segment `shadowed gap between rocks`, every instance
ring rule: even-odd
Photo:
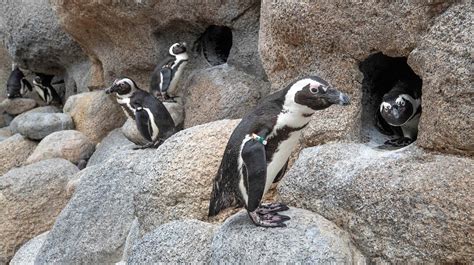
[[[226,63],[232,46],[233,40],[232,32],[230,28],[225,26],[210,25],[204,32],[196,41],[195,46],[197,52],[201,54],[211,66],[214,66]]]
[[[386,132],[382,132],[377,123],[377,114],[384,94],[390,91],[393,86],[400,80],[408,83],[411,89],[422,88],[422,80],[411,68],[407,63],[407,57],[389,57],[380,52],[371,55],[366,59],[360,63],[359,68],[364,76],[362,84],[362,113],[361,117],[363,141],[371,142],[377,145],[381,145],[391,137]]]

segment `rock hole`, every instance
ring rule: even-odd
[[[376,146],[386,149],[394,149],[387,146],[383,146],[387,140],[399,138],[404,134],[401,127],[390,126],[379,114],[380,106],[384,95],[390,91],[395,86],[402,86],[406,88],[415,95],[421,98],[422,81],[414,72],[407,63],[407,57],[389,57],[380,52],[371,55],[358,66],[364,75],[362,86],[362,126],[362,133],[364,140]],[[417,130],[417,124],[414,129]]]
[[[197,46],[198,50],[203,56],[209,64],[213,66],[222,64],[226,63],[232,46],[232,30],[228,27],[222,26],[210,25],[205,31],[197,40]]]

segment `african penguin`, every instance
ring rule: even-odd
[[[13,69],[7,81],[7,96],[10,100],[11,99],[24,96],[27,92],[27,90],[32,91],[32,87],[21,70],[20,70],[18,66],[13,65]]]
[[[182,72],[186,65],[188,61],[188,56],[186,47],[186,43],[182,42],[173,44],[169,49],[169,54],[161,63],[157,65],[152,74],[150,84],[151,93],[156,97],[161,96],[165,100],[169,100],[176,96],[176,86],[181,76]]]
[[[400,147],[405,146],[416,140],[418,132],[418,125],[421,114],[421,89],[413,89],[418,87],[416,86],[412,86],[407,82],[399,80],[388,93],[383,96],[382,102],[379,107],[380,116],[382,117],[385,122],[389,124],[395,134],[399,134],[399,138],[386,141],[385,144],[388,145]]]
[[[149,93],[139,88],[135,82],[129,78],[122,78],[114,81],[111,87],[104,91],[108,94],[115,93],[118,102],[122,107],[125,113],[134,120],[139,131],[143,137],[149,141],[149,143],[139,148],[157,147],[165,140],[178,131],[170,114],[163,103]]]
[[[349,96],[335,89],[322,79],[315,76],[311,76],[297,80],[284,89],[268,96],[243,118],[230,137],[214,182],[209,209],[209,216],[215,216],[223,209],[233,206],[245,206],[251,219],[257,226],[272,227],[281,227],[285,226],[284,222],[290,218],[277,213],[289,208],[279,203],[261,204],[262,197],[269,189],[271,184],[278,181],[284,175],[289,157],[297,144],[302,130],[309,122],[315,111],[324,109],[334,104],[349,105]]]
[[[53,103],[56,104],[61,105],[62,103],[61,98],[53,87],[51,82],[54,76],[52,75],[48,75],[40,73],[37,73],[34,79],[33,78],[33,83],[35,90],[38,95],[45,103],[49,105]]]

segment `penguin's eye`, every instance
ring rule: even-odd
[[[316,94],[319,93],[319,88],[315,86],[312,86],[310,85],[309,89],[312,94]]]
[[[399,104],[399,105],[404,106],[405,106],[405,101],[402,100]]]

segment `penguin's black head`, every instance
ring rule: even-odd
[[[414,99],[410,96],[406,94],[401,94],[394,97],[384,96],[383,101],[380,105],[380,112],[382,116],[390,125],[395,126],[401,126],[406,122],[413,116],[415,108],[416,103]]]
[[[181,43],[176,43],[171,46],[169,50],[169,54],[173,56],[175,56],[179,54],[185,53],[186,51],[186,43],[184,42],[179,42]]]
[[[48,86],[50,85],[52,80],[54,77],[54,75],[49,75],[40,73],[36,73],[36,75],[33,80],[33,84],[37,86]]]
[[[116,93],[119,95],[124,95],[128,94],[132,92],[138,88],[136,84],[132,79],[128,78],[120,78],[122,79],[117,79],[113,82],[112,86],[105,90],[106,94]]]
[[[285,104],[290,104],[291,106],[292,101],[298,106],[307,107],[314,111],[324,109],[334,104],[344,105],[348,105],[350,102],[349,98],[346,94],[339,91],[331,86],[324,80],[316,76],[311,76],[299,80],[293,83],[290,87],[286,95]]]

